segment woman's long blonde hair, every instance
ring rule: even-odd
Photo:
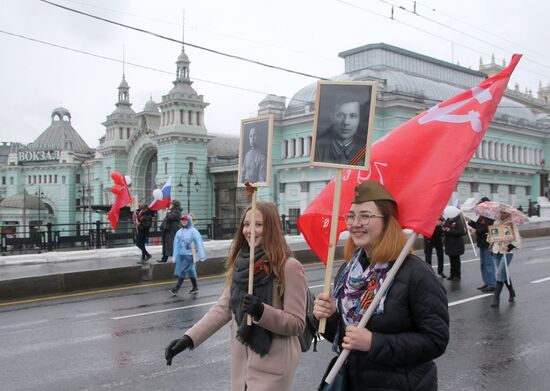
[[[271,264],[270,272],[272,273],[276,280],[279,295],[282,296],[284,291],[284,272],[286,261],[292,254],[290,249],[286,242],[280,217],[276,205],[271,202],[258,201],[256,204],[256,210],[262,214],[263,220],[263,224],[262,245],[265,253],[269,259]],[[245,237],[243,233],[244,222],[246,214],[251,208],[250,204],[244,212],[239,226],[235,234],[226,263],[226,268],[227,272],[226,283],[231,285],[233,271],[236,260],[243,246],[248,245]]]
[[[373,201],[382,214],[384,223],[384,228],[377,243],[375,243],[369,254],[369,263],[381,263],[396,260],[407,241],[407,237],[400,226],[398,220],[398,211],[396,203],[388,200],[378,200]],[[351,259],[357,247],[350,237],[344,247],[344,256],[346,263]]]

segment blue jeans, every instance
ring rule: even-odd
[[[511,261],[512,261],[513,255],[512,253],[503,254],[497,253],[499,254],[493,254],[493,258],[495,262],[496,268],[496,281],[499,282],[507,282],[507,278],[506,273],[503,257],[506,256],[507,265],[510,265]]]
[[[493,260],[492,254],[490,252],[488,248],[479,248],[480,252],[480,267],[482,279],[483,283],[490,287],[495,287],[496,285],[495,264]]]

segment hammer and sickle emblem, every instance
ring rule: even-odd
[[[459,109],[474,99],[478,101],[480,104],[492,99],[492,95],[488,89],[485,89],[478,87],[471,89],[472,97],[441,107],[439,104],[429,109],[426,114],[418,120],[419,124],[425,124],[433,121],[437,121],[451,123],[463,123],[470,122],[470,125],[473,131],[477,133],[482,130],[482,124],[479,119],[480,113],[474,110],[470,111],[466,114],[452,114],[452,112]]]

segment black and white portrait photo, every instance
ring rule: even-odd
[[[315,165],[357,168],[368,166],[368,160],[370,148],[370,131],[374,118],[374,110],[376,98],[376,84],[372,82],[361,81],[357,82],[349,82],[319,81],[318,85],[316,110],[313,139],[311,163]]]
[[[265,116],[249,120],[242,120],[239,160],[239,185],[243,185],[248,182],[257,186],[269,186],[269,180],[271,161],[272,116]]]

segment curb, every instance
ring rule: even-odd
[[[152,262],[144,265],[124,266],[82,271],[26,277],[7,280],[0,280],[0,300],[28,298],[33,297],[102,288],[121,286],[129,284],[138,284],[143,282],[169,280],[175,278],[173,274],[175,266],[173,262],[161,263]],[[225,257],[210,258],[206,261],[196,263],[198,276],[220,275],[225,273]],[[317,256],[309,249],[293,251],[295,257],[303,264],[321,262]],[[527,238],[546,236],[550,236],[550,227],[541,227],[521,230],[522,237]],[[416,251],[423,249],[423,240],[421,236],[416,241],[413,247]],[[343,244],[336,247],[335,259],[343,258]],[[469,246],[469,239],[465,235],[464,242]]]

